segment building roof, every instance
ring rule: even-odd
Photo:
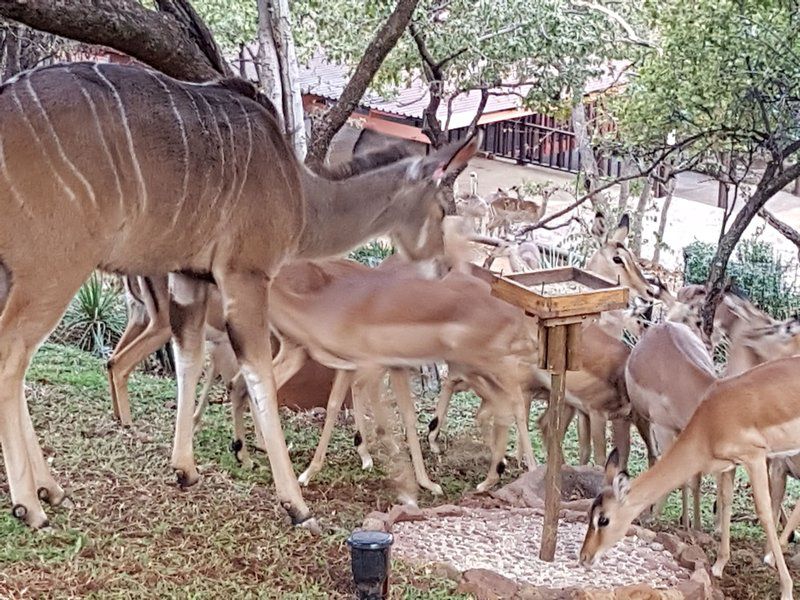
[[[429,101],[428,87],[422,77],[415,77],[404,87],[398,87],[393,95],[384,97],[371,90],[367,91],[360,104],[364,108],[404,118],[422,119],[424,110]],[[348,66],[327,62],[320,53],[304,65],[300,65],[299,71],[301,92],[336,101],[341,94],[350,78],[351,70]],[[490,114],[514,111],[519,114],[527,114],[531,112],[524,109],[521,95],[525,96],[530,86],[494,90],[497,95],[490,95],[483,113],[491,121]],[[453,99],[449,125],[449,130],[469,126],[479,105],[481,93],[476,90],[459,95]],[[600,92],[624,81],[625,62],[616,61],[609,66],[600,77],[591,80],[587,83],[585,94]],[[444,100],[436,113],[443,127],[447,122],[448,104]],[[253,64],[248,62],[246,66],[246,73],[251,80],[257,80]],[[509,90],[517,93],[508,94]]]
[[[428,87],[421,77],[415,77],[406,87],[397,89],[391,97],[385,98],[369,90],[360,104],[366,108],[403,117],[421,119],[425,108],[429,101]],[[302,92],[334,100],[338,99],[349,79],[350,69],[343,65],[329,63],[320,56],[316,56],[306,65],[300,67],[300,84]],[[449,127],[455,129],[467,126],[472,120],[480,102],[481,94],[477,89],[460,95],[453,99]],[[522,86],[517,88],[495,89],[497,94],[489,96],[484,112],[485,116],[497,112],[523,109],[522,97],[526,94],[530,86]],[[602,75],[589,81],[586,87],[585,94],[591,94],[603,91],[624,81],[624,62],[615,62],[605,69]],[[447,119],[448,105],[444,101],[437,111],[438,120],[444,125]],[[507,91],[517,92],[511,95]]]

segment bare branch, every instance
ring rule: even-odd
[[[762,208],[758,213],[758,215],[765,219],[767,223],[800,249],[800,232],[799,232],[784,222],[775,217],[772,213],[765,208]]]
[[[571,5],[584,8],[602,13],[617,23],[626,33],[628,37],[628,41],[632,43],[650,48],[655,48],[653,44],[639,37],[633,28],[620,14],[605,6],[582,0],[571,0]]]

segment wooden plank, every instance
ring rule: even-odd
[[[567,326],[563,325],[548,328],[547,337],[547,369],[552,372],[556,372],[563,373],[566,369],[567,345]]]
[[[612,287],[620,287],[619,282],[610,280],[590,271],[588,271],[581,269],[575,269],[575,281],[596,289],[602,289]]]
[[[545,477],[545,513],[543,523],[542,540],[539,557],[543,561],[552,562],[554,558],[557,539],[558,515],[561,503],[561,467],[563,460],[560,431],[562,426],[565,384],[565,373],[551,373],[550,412],[550,435],[547,441],[547,463]]]
[[[574,267],[560,267],[551,269],[511,273],[504,276],[527,287],[533,288],[537,285],[572,281],[575,279],[575,271]]]
[[[580,352],[581,347],[583,323],[574,323],[565,326],[567,330],[566,351],[566,369],[572,371],[577,371],[581,369],[582,364]]]

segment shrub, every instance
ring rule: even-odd
[[[797,312],[800,307],[800,297],[795,283],[797,275],[797,264],[792,261],[787,262],[778,255],[770,243],[760,240],[756,236],[739,242],[729,262],[727,271],[737,289],[744,293],[756,306],[776,318],[783,319]],[[705,284],[716,248],[713,244],[696,241],[684,248],[684,279],[686,284]]]
[[[387,257],[394,254],[395,250],[391,245],[387,245],[380,241],[374,240],[352,251],[348,257],[361,263],[373,268],[380,264]]]
[[[54,333],[54,338],[61,343],[68,343],[103,358],[109,356],[125,328],[127,317],[123,295],[117,284],[96,271],[81,288],[71,302],[61,322]]]

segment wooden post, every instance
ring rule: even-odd
[[[565,374],[567,363],[567,325],[558,325],[547,329],[547,368],[551,372],[550,411],[549,428],[551,433],[547,441],[547,464],[545,478],[545,511],[541,544],[539,556],[541,560],[551,562],[554,558],[556,546],[558,518],[561,502],[561,467],[563,463],[563,456],[560,433],[562,426],[565,385]]]

